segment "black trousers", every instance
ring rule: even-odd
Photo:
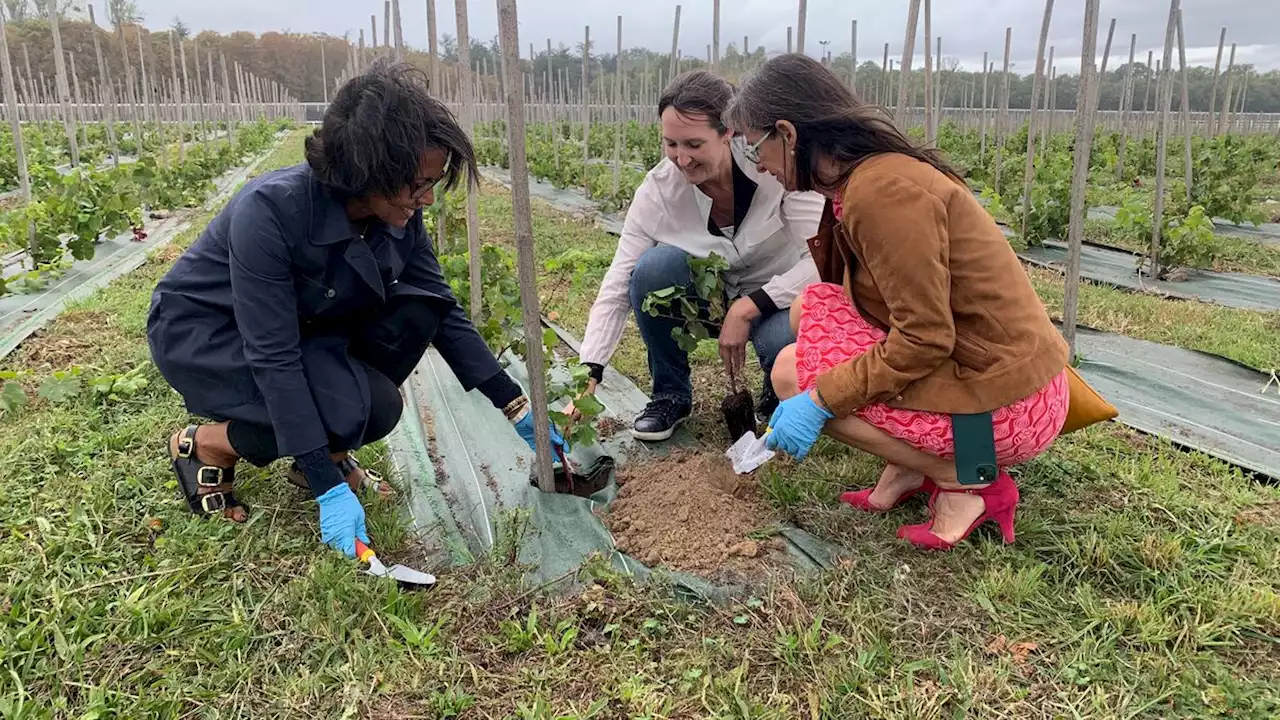
[[[370,395],[369,414],[362,443],[368,444],[386,437],[396,426],[404,409],[399,389],[419,362],[435,335],[439,325],[439,317],[431,302],[421,298],[393,298],[372,317],[358,320],[312,321],[304,325],[304,334],[341,334],[350,336],[349,355],[369,366],[368,380]],[[257,467],[266,466],[280,457],[273,427],[231,420],[227,428],[229,443],[241,458]],[[331,435],[329,451],[335,453],[352,450]]]

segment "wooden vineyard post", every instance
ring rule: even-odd
[[[881,77],[879,91],[880,96],[879,100],[879,104],[883,107],[887,108],[891,104],[890,83],[889,51],[890,47],[889,43],[885,43],[884,46],[881,70]]]
[[[852,20],[851,31],[851,54],[850,77],[850,90],[857,96],[857,20]],[[746,49],[746,44],[744,38],[744,53]]]
[[[925,97],[924,108],[924,135],[926,144],[931,145],[935,142],[934,126],[933,91],[933,64],[931,12],[931,0],[923,0],[924,9],[924,53],[923,88]]]
[[[1086,0],[1081,69],[1077,98],[1076,127],[1073,173],[1071,192],[1067,267],[1064,294],[1063,332],[1070,348],[1070,357],[1074,358],[1080,276],[1080,264],[1084,231],[1086,194],[1089,176],[1091,150],[1095,129],[1096,93],[1092,87],[1096,80],[1094,62],[1096,52],[1099,0]]]
[[[143,49],[141,30],[141,26],[135,26],[140,65],[140,79],[139,92],[143,109],[143,115],[144,123],[149,123],[153,121],[152,112],[152,106],[150,94],[150,85],[146,69],[145,56]],[[163,137],[159,135],[162,145],[163,147]]]
[[[1007,130],[1010,88],[1009,74],[1011,57],[1012,27],[1006,27],[1003,68],[999,93],[998,107],[996,113],[995,137],[996,149],[994,172],[994,181],[997,194],[1001,191],[1001,179],[1005,140],[1004,134]]]
[[[207,139],[207,119],[203,89],[202,74],[199,58],[199,51],[198,40],[193,40],[193,63],[195,74],[195,83],[190,92],[192,102],[196,105],[194,113],[199,125],[199,133],[202,140]],[[183,63],[184,77],[186,72],[185,53]],[[323,41],[321,46],[323,50]]]
[[[894,120],[905,133],[906,128],[908,88],[916,35],[921,0],[911,0],[909,8],[902,60],[899,69],[899,75],[897,101],[897,109]]]
[[[178,156],[179,162],[184,162],[186,154],[185,150],[184,133],[186,114],[183,93],[179,85],[178,79],[177,60],[175,44],[175,33],[171,30],[168,34],[171,66],[171,84],[174,89],[173,97],[175,103],[175,119],[178,131]]]
[[[584,177],[586,172],[586,167],[590,157],[589,139],[591,119],[590,109],[589,65],[590,29],[587,25],[584,31],[584,40],[582,52],[582,97],[583,153]]]
[[[1031,205],[1031,196],[1035,172],[1035,146],[1036,116],[1045,69],[1045,52],[1051,20],[1054,0],[1046,0],[1043,20],[1037,50],[1035,71],[1029,108],[1028,133],[1024,174],[1020,236],[1026,238]]]
[[[800,54],[805,54],[805,34],[807,22],[807,0],[799,0],[798,17],[798,23],[796,33],[796,52]]]
[[[1121,91],[1120,112],[1121,137],[1119,141],[1115,173],[1116,181],[1122,180],[1123,174],[1128,134],[1129,119],[1133,103],[1135,83],[1134,74],[1134,68],[1136,53],[1136,34],[1131,34],[1131,44],[1125,80]]]
[[[522,85],[519,81],[518,37],[516,0],[497,0],[501,51],[505,59],[506,97],[510,117],[507,128],[510,148],[511,183],[517,263],[526,347],[529,392],[535,430],[535,465],[539,488],[544,492],[555,492],[546,382],[546,360],[543,353],[541,317],[538,296],[529,188]]]
[[[1048,142],[1053,132],[1053,116],[1051,112],[1053,95],[1053,76],[1055,47],[1050,45],[1046,69],[1045,89],[1042,106],[1044,130],[1040,135],[1041,153],[1044,154],[1048,152]]]
[[[712,45],[712,53],[711,64],[714,69],[719,69],[720,61],[720,23],[721,17],[720,0],[713,0],[713,22]]]
[[[400,0],[392,0],[392,8],[394,39],[394,56],[397,61],[404,60],[404,52],[402,30],[400,7]]]
[[[59,2],[49,2],[49,17],[53,39],[56,77],[56,88],[70,150],[71,162],[73,166],[79,165],[79,150],[76,125],[70,106],[70,87],[68,82],[66,65],[59,27],[58,16]]]
[[[429,61],[432,93],[441,98],[441,77],[440,68],[441,64],[438,55],[437,24],[435,0],[426,0],[426,5]]]
[[[933,137],[935,144],[939,129],[943,121],[943,111],[944,89],[942,70],[942,37],[938,36],[935,40],[936,46],[934,55],[935,75],[933,84],[934,96],[931,101],[934,105]]]
[[[1106,73],[1113,41],[1116,24],[1117,20],[1113,17],[1110,21],[1109,28],[1098,75],[1096,91],[1097,96],[1094,101],[1095,111],[1100,107],[1102,87],[1105,83]]]
[[[1149,264],[1152,278],[1159,278],[1161,274],[1161,266],[1159,257],[1163,223],[1165,178],[1167,163],[1167,151],[1170,111],[1172,100],[1172,80],[1171,69],[1173,45],[1175,41],[1176,21],[1180,0],[1171,0],[1166,32],[1162,66],[1162,74],[1157,85],[1156,99],[1159,107],[1158,137],[1156,145],[1156,167],[1154,208],[1152,219],[1152,233]]]
[[[1189,99],[1189,85],[1185,41],[1183,30],[1183,15],[1180,7],[1176,15],[1177,29],[1177,37],[1180,67],[1181,83],[1181,114],[1184,148],[1184,181],[1186,198],[1189,208],[1192,200],[1193,161]]]
[[[1231,47],[1228,66],[1226,72],[1226,81],[1219,119],[1216,127],[1218,136],[1230,133],[1230,114],[1231,100],[1234,88],[1234,62],[1237,48],[1237,44],[1233,42]]]
[[[1147,81],[1145,85],[1144,95],[1143,110],[1144,120],[1150,120],[1147,116],[1150,111],[1150,95],[1152,82],[1155,76],[1154,69],[1155,68],[1153,51],[1149,51],[1148,58],[1146,66],[1147,70]]]
[[[235,142],[235,137],[234,124],[230,108],[231,88],[229,80],[227,65],[225,54],[220,53],[220,68],[221,72],[223,89],[222,96],[222,103],[224,122],[226,127],[227,143],[229,147],[234,146]]]
[[[2,75],[4,101],[14,143],[13,149],[18,177],[20,195],[24,202],[30,202],[32,197],[29,174],[20,124],[17,93],[12,64],[7,43],[5,11],[3,5],[0,5],[0,71]]]
[[[988,90],[989,79],[991,68],[988,63],[989,52],[984,52],[983,61],[983,68],[982,91],[980,121],[980,158],[985,159],[987,150]]]
[[[479,234],[478,197],[480,178],[468,178],[466,202],[467,222],[467,245],[470,256],[469,261],[470,302],[471,318],[476,325],[483,321],[483,291],[481,270],[482,250]],[[474,138],[475,124],[475,107],[474,82],[472,75],[467,4],[466,0],[457,0],[455,4],[457,29],[460,94],[462,98],[462,123],[464,132]]]
[[[679,64],[678,47],[681,13],[682,9],[681,5],[677,4],[675,9],[675,13],[673,25],[673,31],[672,44],[670,58],[670,69],[668,75],[669,80],[675,78],[679,73]]]
[[[383,35],[383,55],[390,55],[393,51],[392,44],[391,27],[392,23],[391,18],[391,9],[392,5],[391,0],[384,0],[384,12]]]
[[[207,102],[208,100],[207,112],[210,134],[211,139],[217,136],[217,118],[218,113],[216,107],[218,96],[216,88],[216,82],[214,76],[213,53],[207,50],[205,54],[206,60],[206,77],[208,78],[207,93]]]
[[[72,84],[73,116],[83,146],[88,147],[87,124],[89,120],[86,116],[87,111],[84,102],[84,96],[79,82],[74,53],[68,53],[70,79]]]
[[[1215,62],[1212,86],[1207,116],[1207,123],[1206,136],[1211,138],[1216,135],[1216,115],[1215,111],[1218,92],[1219,81],[1227,28],[1223,26],[1220,32],[1220,38]]]
[[[622,48],[622,28],[623,20],[622,15],[617,15],[617,47],[614,89],[617,112],[614,124],[614,132],[615,138],[613,158],[612,195],[616,200],[619,194],[623,135],[626,129],[625,120],[623,116],[624,101],[622,80],[625,72]]]

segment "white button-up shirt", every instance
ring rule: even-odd
[[[630,204],[616,253],[591,310],[581,350],[582,362],[606,365],[619,344],[630,309],[629,289],[632,272],[644,252],[660,244],[674,246],[700,259],[715,253],[725,258],[729,265],[724,282],[730,298],[743,297],[762,288],[779,309],[787,309],[805,286],[820,280],[806,241],[817,233],[826,200],[815,192],[789,192],[768,173],[762,173],[742,155],[743,141],[735,138],[731,143],[733,159],[741,171],[757,185],[749,211],[730,239],[707,231],[713,200],[685,178],[677,166],[666,157],[648,173]]]

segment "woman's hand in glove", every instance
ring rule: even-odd
[[[322,541],[351,558],[355,557],[355,541],[358,537],[366,545],[370,543],[366,528],[365,511],[350,487],[345,481],[326,491],[317,498],[320,516],[320,526]]]
[[[536,453],[535,435],[535,429],[532,412],[525,412],[521,418],[513,424],[517,432],[527,443]],[[569,446],[557,428],[554,422],[549,420],[551,442],[556,456],[569,451]]]
[[[790,455],[799,461],[803,461],[820,436],[828,420],[833,419],[834,415],[820,405],[815,392],[811,391],[793,397],[781,402],[771,417],[766,445],[769,450],[780,450]]]

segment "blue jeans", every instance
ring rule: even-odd
[[[647,347],[649,367],[653,384],[652,399],[668,399],[690,404],[693,395],[688,354],[680,348],[672,335],[672,330],[684,322],[668,316],[653,317],[642,309],[644,300],[650,292],[674,286],[686,287],[689,296],[697,296],[692,286],[688,253],[671,246],[659,245],[645,252],[634,269],[630,281],[630,299],[640,333]],[[770,373],[776,357],[783,348],[795,342],[788,313],[782,309],[767,317],[756,318],[751,325],[750,338],[764,373],[766,392],[772,393]]]

